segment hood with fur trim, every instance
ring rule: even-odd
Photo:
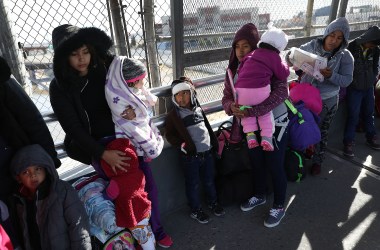
[[[79,28],[75,26],[69,24],[65,24],[57,27],[53,30],[52,35],[52,41],[54,50],[53,67],[54,75],[58,80],[62,79],[66,77],[66,72],[62,69],[66,68],[65,64],[67,64],[67,58],[71,52],[77,49],[86,44],[91,45],[94,49],[97,55],[100,59],[105,60],[109,55],[109,51],[113,44],[112,39],[103,31],[97,28],[93,27]],[[93,64],[97,64],[92,60],[95,58],[91,58]]]

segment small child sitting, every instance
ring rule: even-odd
[[[263,34],[258,44],[258,48],[252,52],[248,53],[242,60],[238,69],[238,78],[235,85],[237,104],[246,106],[244,108],[250,108],[250,106],[259,104],[269,97],[271,90],[271,78],[274,77],[279,80],[286,80],[289,75],[289,68],[286,62],[281,60],[279,54],[287,45],[288,39],[285,33],[281,30],[270,26],[268,30]],[[274,119],[271,111],[261,116],[255,117],[242,117],[241,122],[244,131],[247,135],[248,148],[254,148],[260,145],[265,151],[274,151],[273,141],[274,125]],[[258,141],[254,131],[257,131],[261,128],[261,145]]]
[[[16,152],[12,160],[10,168],[12,175],[19,183],[19,187],[18,191],[15,195],[15,200],[17,215],[21,229],[23,233],[23,249],[91,249],[91,242],[88,229],[88,218],[82,202],[78,199],[78,194],[70,184],[62,180],[60,180],[53,161],[46,151],[39,144],[33,144],[25,147]]]
[[[126,156],[132,158],[127,162],[131,165],[127,169],[127,171],[120,171],[118,168],[116,174],[105,161],[101,159],[101,164],[104,172],[113,184],[112,186],[107,188],[108,194],[118,194],[115,196],[110,198],[114,199],[116,215],[116,225],[119,227],[124,227],[129,229],[132,233],[134,237],[139,243],[143,249],[155,249],[155,239],[149,224],[149,220],[151,208],[151,204],[145,191],[145,180],[143,172],[139,168],[138,159],[133,146],[131,145],[129,140],[124,138],[119,138],[110,142],[106,147],[107,150],[118,150],[126,153]],[[108,190],[113,188],[119,190]]]
[[[166,118],[166,126],[165,128],[167,141],[174,146],[180,148],[182,152],[182,158],[185,170],[186,190],[187,197],[191,210],[190,217],[203,224],[209,222],[209,217],[202,209],[199,195],[200,171],[203,175],[203,184],[208,197],[209,207],[217,217],[225,214],[224,210],[217,202],[217,197],[214,179],[214,161],[213,154],[218,148],[218,142],[209,123],[205,114],[197,101],[195,89],[190,79],[182,76],[179,80],[174,80],[171,87],[172,91],[172,101],[175,107],[168,114]]]

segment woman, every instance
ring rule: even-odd
[[[231,138],[236,141],[242,139],[240,124],[240,118],[247,117],[261,116],[272,111],[275,119],[274,146],[274,151],[264,151],[261,146],[250,149],[249,150],[253,171],[254,193],[253,197],[241,204],[241,211],[248,211],[253,209],[253,208],[266,202],[267,182],[267,170],[269,170],[272,178],[274,190],[274,202],[268,216],[264,221],[264,225],[268,227],[273,227],[278,225],[285,214],[285,210],[284,206],[286,193],[287,183],[286,175],[284,169],[284,158],[287,140],[287,110],[283,103],[288,95],[287,82],[274,79],[271,80],[271,93],[263,102],[248,109],[240,110],[240,105],[234,102],[234,92],[233,88],[238,87],[235,84],[238,77],[239,63],[251,52],[256,49],[259,41],[259,37],[256,25],[249,23],[240,28],[237,32],[233,41],[231,53],[225,81],[225,88],[223,92],[222,104],[225,111],[228,115],[233,115],[232,136]],[[256,137],[261,141],[260,134],[256,130]]]
[[[328,130],[338,108],[339,94],[340,87],[346,87],[352,82],[353,78],[354,59],[350,52],[347,49],[350,30],[348,22],[346,18],[340,17],[329,24],[326,28],[323,37],[314,39],[307,43],[300,46],[300,49],[304,50],[328,59],[327,68],[319,70],[324,77],[324,81],[320,82],[311,76],[306,74],[302,74],[302,71],[298,71],[297,74],[301,74],[301,82],[309,82],[319,89],[322,101],[322,111],[319,116],[320,120],[321,142],[315,145],[315,152],[313,156],[313,162],[311,170],[311,175],[316,175],[320,174],[328,139]]]
[[[63,129],[66,133],[64,144],[69,157],[86,164],[92,164],[98,173],[107,180],[98,161],[102,158],[115,172],[116,168],[122,171],[127,171],[129,165],[126,161],[130,160],[123,152],[116,150],[105,150],[105,144],[115,138],[115,127],[110,109],[105,98],[105,86],[107,71],[114,57],[108,52],[112,45],[112,41],[106,33],[94,27],[86,28],[80,28],[67,24],[56,27],[53,31],[52,38],[54,51],[53,68],[55,77],[50,84],[50,98],[53,109]],[[161,225],[158,210],[157,200],[152,207],[151,224],[158,244],[163,241],[162,245],[170,247],[172,243],[170,237],[165,234]],[[147,180],[146,190],[150,200],[157,197],[157,191],[155,183],[148,185],[149,179],[153,177],[149,167],[149,171],[143,171]],[[125,112],[130,114],[130,108]]]

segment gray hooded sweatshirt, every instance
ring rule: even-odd
[[[311,83],[320,90],[322,100],[326,100],[339,94],[340,87],[347,87],[351,83],[353,78],[354,60],[352,55],[347,49],[350,30],[348,22],[346,18],[340,17],[329,24],[326,28],[323,37],[314,39],[307,43],[300,46],[300,49],[307,51],[320,56],[328,58],[327,67],[332,70],[332,74],[330,78],[326,79],[322,82],[320,82],[311,76],[306,74],[302,75],[301,82],[307,82]],[[323,43],[326,37],[331,33],[338,30],[343,32],[344,40],[335,53],[326,52],[323,48]]]
[[[79,199],[77,193],[69,183],[59,179],[53,160],[40,145],[36,144],[24,147],[17,152],[13,158],[11,164],[11,172],[14,177],[30,166],[34,165],[46,168],[46,178],[50,178],[50,184],[48,195],[42,199],[39,195],[42,190],[38,189],[34,201],[36,205],[36,221],[38,226],[41,242],[41,246],[42,250],[91,249],[91,242],[89,234],[88,218],[83,205]],[[24,250],[32,249],[29,240],[30,236],[28,229],[26,215],[26,199],[22,191],[22,187],[15,196],[17,212],[24,240]]]

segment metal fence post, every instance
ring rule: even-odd
[[[19,51],[18,47],[16,45],[15,35],[12,32],[12,25],[10,17],[10,12],[9,8],[7,4],[7,0],[2,0],[0,3],[0,50],[3,56],[7,61],[9,63],[12,70],[12,73],[17,80],[24,86],[28,86],[30,82],[27,77],[27,73],[22,55]]]
[[[147,50],[147,55],[149,64],[148,66],[150,70],[151,78],[151,87],[157,87],[161,86],[160,75],[157,57],[156,41],[155,32],[154,8],[154,0],[144,0],[144,12],[143,12],[145,24],[145,34]]]
[[[314,4],[314,0],[308,0],[306,16],[306,32],[305,36],[310,36],[311,32],[312,21],[312,17]]]
[[[177,79],[184,74],[184,40],[183,17],[183,0],[170,0],[171,10],[171,17],[170,24],[172,47],[172,59],[173,75],[173,79]]]
[[[337,17],[337,13],[339,2],[341,0],[332,0],[331,3],[331,11],[329,16],[329,20],[328,23],[330,23],[336,19]]]
[[[348,2],[348,0],[341,0],[340,3],[338,15],[339,17],[343,17],[345,16]]]
[[[115,41],[114,39],[115,45],[115,50],[117,55],[127,55],[126,40],[124,33],[124,30],[122,22],[121,11],[121,7],[119,4],[118,0],[110,0],[111,17],[114,31],[114,35]]]

